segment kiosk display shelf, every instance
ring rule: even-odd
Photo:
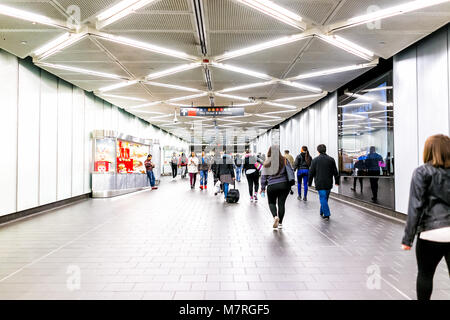
[[[150,151],[152,145],[152,141],[147,139],[143,139],[108,130],[95,130],[93,133],[94,151],[93,149],[94,161],[92,171],[92,198],[100,198],[111,197],[142,190],[150,187],[149,184],[144,163]]]

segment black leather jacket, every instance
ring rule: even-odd
[[[303,153],[303,152],[298,155],[297,156],[295,160],[294,167],[293,169],[295,170],[302,169],[309,169],[311,162],[312,159],[311,158],[308,165],[308,162],[306,160],[306,153]]]
[[[450,168],[437,168],[426,164],[419,167],[414,171],[411,183],[409,201],[407,222],[403,239],[401,243],[411,247],[415,236],[421,232],[450,226]]]

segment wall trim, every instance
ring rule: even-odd
[[[362,201],[343,195],[333,192],[330,193],[330,198],[337,201],[341,202],[359,209],[366,213],[391,220],[405,225],[407,219],[407,215],[396,211],[373,204]],[[315,189],[311,187],[311,191],[318,193]]]
[[[0,216],[0,228],[6,224],[29,218],[36,215],[46,213],[66,206],[71,205],[77,202],[84,201],[90,198],[91,192],[66,199],[61,200],[47,204],[32,208],[16,212],[2,216]]]

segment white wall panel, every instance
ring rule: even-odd
[[[85,152],[84,145],[85,119],[84,115],[85,109],[84,92],[81,88],[73,87],[73,99],[72,97],[73,104],[72,133],[72,139],[73,143],[72,148],[72,197],[80,195],[84,193],[84,153]]]
[[[47,72],[41,71],[40,100],[40,166],[39,197],[40,195],[39,204],[42,205],[57,201],[57,147],[58,143],[57,139],[58,115],[58,97],[57,93],[58,87],[58,81],[56,77]]]
[[[393,75],[394,95],[394,151],[395,159],[394,164],[396,197],[395,202],[396,211],[406,213],[408,203],[409,189],[412,173],[418,165],[419,161],[417,127],[417,79],[416,56],[416,50],[415,48],[394,56],[394,63]]]
[[[72,193],[72,125],[73,127],[72,119],[73,115],[72,114],[72,85],[60,79],[58,82],[58,156],[58,169],[57,198],[59,200],[70,198]]]
[[[85,149],[84,158],[84,170],[85,174],[84,179],[84,193],[87,193],[91,191],[91,182],[90,175],[93,169],[93,165],[92,154],[93,150],[92,131],[96,129],[95,126],[95,101],[94,97],[92,93],[85,93],[85,98],[84,131],[84,151]]]
[[[449,86],[448,79],[448,49],[447,30],[443,29],[421,43],[417,46],[417,65],[418,93],[417,97],[418,101],[418,133],[419,155],[422,154],[425,141],[429,136],[440,133],[448,134],[449,130],[448,124],[449,110],[449,95],[448,90]]]
[[[17,108],[18,86],[18,63],[17,58],[9,54],[4,51],[0,50],[0,89],[1,105],[0,128],[0,134],[3,138],[2,144],[3,154],[0,158],[0,165],[2,172],[0,182],[0,193],[1,197],[0,206],[0,216],[8,214],[16,211],[17,166]]]
[[[112,130],[112,112],[113,110],[111,104],[104,101],[103,108],[103,112],[104,124],[103,122],[104,129],[111,130]]]
[[[104,125],[104,116],[103,109],[104,105],[103,104],[103,100],[97,97],[95,97],[94,109],[95,115],[95,129],[97,130],[101,130],[105,128]]]
[[[39,120],[40,112],[39,108],[40,92],[40,70],[35,68],[29,61],[21,61],[19,63],[18,119],[18,138],[17,142],[18,152],[18,158],[17,163],[18,167],[17,174],[17,210],[19,211],[35,207],[39,205]]]

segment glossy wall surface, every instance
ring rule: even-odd
[[[127,112],[34,66],[29,60],[22,60],[0,49],[0,106],[1,110],[0,123],[1,152],[0,163],[1,172],[0,187],[0,216],[66,199],[91,192],[92,144],[91,132],[96,129],[108,129],[143,138],[160,140],[161,145],[186,146],[186,143],[168,134]]]
[[[450,26],[446,26],[413,46],[394,56],[394,133],[395,167],[396,177],[395,181],[396,197],[395,205],[396,211],[407,213],[410,183],[414,169],[423,163],[422,158],[423,149],[425,141],[429,136],[440,133],[449,135],[450,123],[450,83],[449,79],[450,71]]]

